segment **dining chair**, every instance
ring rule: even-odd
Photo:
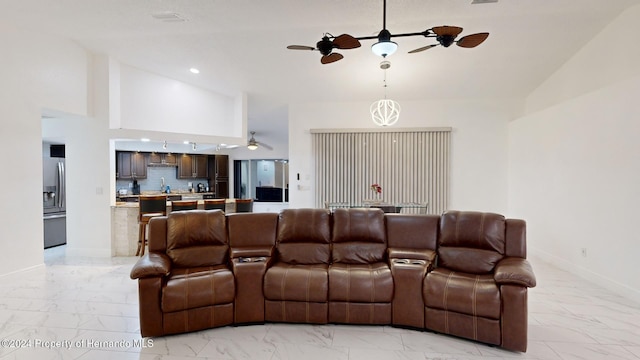
[[[213,210],[218,209],[223,211],[223,213],[226,209],[226,199],[205,199],[204,202],[204,209],[207,210]]]
[[[171,204],[171,210],[172,212],[176,211],[195,210],[197,209],[197,200],[181,200],[179,201],[172,201]]]
[[[235,200],[236,206],[236,212],[253,212],[253,199],[237,199]]]
[[[139,197],[139,218],[138,216],[139,227],[138,246],[136,252],[136,256],[140,256],[144,255],[147,240],[146,239],[147,226],[151,218],[159,216],[166,216],[167,200],[166,195],[147,195]]]

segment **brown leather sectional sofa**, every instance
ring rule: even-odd
[[[527,346],[527,288],[535,286],[535,277],[526,257],[525,222],[490,213],[449,211],[441,216],[429,215],[385,214],[379,209],[337,209],[332,213],[324,209],[288,209],[278,213],[251,213],[225,214],[219,210],[178,212],[152,219],[149,226],[149,252],[132,268],[131,279],[138,279],[141,332],[145,337],[187,332],[233,324],[274,322],[364,324],[379,324],[432,330],[524,352]]]

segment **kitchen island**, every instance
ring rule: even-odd
[[[112,256],[135,256],[138,243],[138,224],[139,206],[138,202],[116,202],[115,206],[111,206],[111,220]],[[235,203],[234,199],[227,199],[225,212],[230,213],[235,211]],[[198,209],[204,209],[204,200],[199,199],[198,202]],[[167,214],[171,212],[171,201],[167,201]],[[190,196],[197,196],[197,194],[184,194],[183,199],[188,200]]]

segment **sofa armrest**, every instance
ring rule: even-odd
[[[432,263],[434,262],[436,256],[436,252],[434,250],[426,249],[397,248],[388,248],[387,250],[389,259],[410,259],[423,260]]]
[[[517,257],[507,257],[498,262],[495,269],[494,278],[497,284],[502,285],[507,284],[524,286],[532,288],[536,286],[536,279],[530,264],[526,259]]]
[[[168,275],[171,269],[171,261],[167,255],[158,253],[148,253],[139,259],[132,269],[130,275],[131,279],[149,278],[150,277],[164,276]]]

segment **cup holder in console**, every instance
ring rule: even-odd
[[[256,262],[264,262],[266,261],[266,257],[242,257],[238,258],[239,263]]]
[[[426,265],[426,261],[417,259],[392,259],[392,262],[396,264],[403,264],[422,265]]]
[[[410,260],[408,259],[392,259],[392,262],[396,264],[409,264],[410,262]]]

